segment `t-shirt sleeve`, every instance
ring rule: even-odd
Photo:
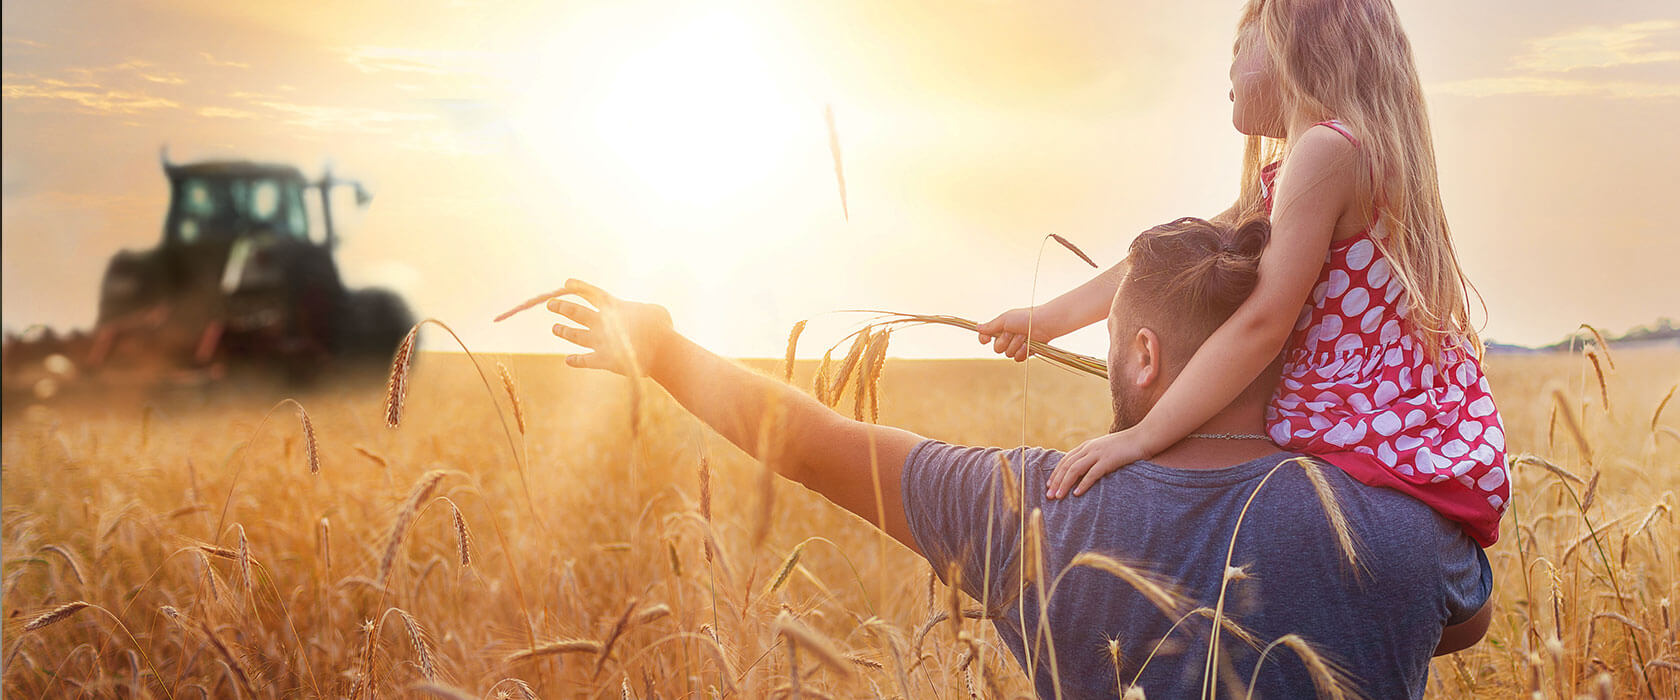
[[[1019,498],[1010,498],[1006,488],[1020,494],[1018,482],[1007,486],[1005,479],[1017,479],[1021,469],[1019,450],[956,446],[929,439],[917,445],[908,456],[902,472],[902,495],[910,533],[939,578],[950,585],[948,569],[953,562],[961,569],[960,589],[975,599],[996,607],[1006,604],[1017,588],[1014,584],[1018,563],[1020,533]],[[1005,456],[1012,467],[1006,472],[999,470]]]
[[[1493,579],[1490,563],[1483,549],[1467,536],[1461,536],[1455,539],[1455,544],[1443,551],[1442,561],[1445,601],[1448,613],[1447,625],[1459,624],[1468,620],[1485,604],[1491,595]]]

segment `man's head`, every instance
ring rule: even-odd
[[[1258,282],[1258,265],[1271,229],[1265,219],[1253,219],[1233,226],[1187,217],[1150,229],[1138,237],[1130,247],[1130,269],[1115,295],[1108,320],[1110,343],[1108,362],[1114,417],[1112,431],[1122,430],[1140,421],[1203,343],[1249,296]],[[1274,385],[1275,375],[1268,370],[1237,400],[1266,400]]]

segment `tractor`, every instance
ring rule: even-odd
[[[372,199],[359,181],[335,178],[328,168],[319,180],[309,181],[297,168],[286,165],[229,160],[174,164],[164,155],[161,163],[172,193],[159,245],[149,250],[123,250],[110,259],[102,279],[94,329],[65,335],[39,328],[6,337],[3,370],[8,395],[24,384],[44,399],[41,379],[63,383],[71,374],[122,376],[139,383],[199,380],[222,377],[231,368],[277,370],[290,380],[306,380],[330,365],[387,360],[414,321],[402,298],[387,289],[347,289],[333,257],[338,240],[332,209],[334,189],[352,187],[359,207]],[[307,204],[312,195],[319,198],[318,216],[312,216]]]

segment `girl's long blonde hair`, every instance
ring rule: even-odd
[[[1421,87],[1410,46],[1390,0],[1248,0],[1238,29],[1258,28],[1276,68],[1285,102],[1294,107],[1337,117],[1359,140],[1361,157],[1375,174],[1371,197],[1377,206],[1381,236],[1373,236],[1409,295],[1408,318],[1431,356],[1467,341],[1478,355],[1483,347],[1470,317],[1468,301],[1474,292],[1458,262],[1440,195],[1434,150]],[[1280,159],[1287,145],[1283,140],[1249,136],[1245,149],[1240,209],[1251,212],[1260,209],[1260,174],[1262,166]]]

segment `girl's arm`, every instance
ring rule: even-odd
[[[1130,268],[1130,260],[1126,258],[1077,287],[1035,308],[1020,308],[1011,310],[978,327],[979,343],[993,343],[995,352],[1023,362],[1029,354],[1026,343],[1030,317],[1032,339],[1046,342],[1106,319],[1117,288]],[[1237,204],[1216,216],[1215,220],[1226,220],[1235,217]]]
[[[1356,169],[1354,147],[1333,130],[1312,128],[1298,140],[1278,181],[1270,242],[1260,261],[1258,287],[1236,312],[1202,344],[1141,422],[1132,428],[1086,442],[1063,459],[1049,479],[1048,492],[1051,497],[1081,494],[1101,476],[1124,465],[1154,456],[1190,434],[1230,403],[1270,365],[1284,345],[1322,269],[1336,223],[1353,198]]]

